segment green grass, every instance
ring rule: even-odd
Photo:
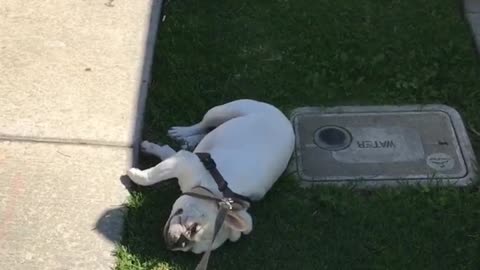
[[[145,138],[172,144],[165,136],[168,126],[195,123],[209,107],[239,98],[252,98],[270,102],[287,112],[294,107],[312,105],[444,103],[459,110],[471,128],[480,129],[480,115],[477,111],[480,101],[480,76],[467,26],[461,17],[456,2],[452,0],[367,0],[363,1],[343,0],[241,0],[204,1],[200,0],[170,1],[167,12],[168,17],[160,32],[146,114]],[[342,188],[324,187],[304,190],[298,187],[292,179],[282,178],[261,202],[254,205],[251,212],[254,216],[254,232],[236,243],[230,243],[213,253],[209,269],[480,269],[480,194],[477,187],[464,190],[440,187],[387,189],[365,192]],[[125,237],[118,253],[118,269],[192,269],[201,257],[190,254],[169,252],[165,249],[161,232],[173,202],[179,194],[178,187],[172,182],[157,189],[145,189],[130,198]],[[478,153],[479,137],[471,134]]]

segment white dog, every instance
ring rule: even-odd
[[[161,163],[154,167],[143,171],[135,168],[129,170],[128,175],[137,184],[146,186],[176,177],[182,192],[192,192],[222,198],[223,196],[212,176],[195,153],[202,152],[209,153],[217,165],[218,170],[227,182],[231,190],[254,201],[262,199],[286,168],[293,151],[295,138],[291,124],[281,111],[268,104],[251,100],[238,100],[210,109],[200,123],[187,127],[174,127],[169,130],[169,136],[185,143],[185,147],[195,147],[193,153],[183,150],[176,152],[166,145],[160,146],[146,141],[142,143],[142,150],[163,159]],[[180,196],[173,205],[170,217],[165,226],[165,240],[168,248],[174,250],[191,251],[195,253],[202,253],[207,251],[214,237],[214,223],[219,210],[216,202],[189,196]],[[242,234],[248,234],[252,229],[252,218],[246,210],[228,212],[223,225],[214,240],[212,248],[215,249],[222,245],[226,240],[237,241]]]

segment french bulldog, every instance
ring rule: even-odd
[[[257,101],[242,99],[211,108],[200,122],[191,126],[173,127],[167,132],[170,137],[182,143],[182,150],[177,152],[167,145],[160,145],[145,141],[141,143],[142,151],[160,158],[162,161],[154,167],[144,170],[132,168],[126,173],[137,185],[148,186],[168,179],[177,178],[182,192],[194,192],[222,198],[222,194],[212,176],[195,153],[209,153],[216,164],[218,170],[227,182],[230,189],[236,193],[249,198],[253,202],[261,200],[286,169],[294,149],[295,137],[291,123],[280,110],[269,104]],[[252,218],[246,209],[239,211],[229,211],[214,240],[214,223],[219,210],[216,202],[195,197],[182,195],[173,204],[170,216],[164,228],[164,236],[167,248],[172,250],[189,251],[197,254],[206,252],[210,245],[213,251],[229,240],[233,242],[252,231]]]

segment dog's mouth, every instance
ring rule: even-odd
[[[175,251],[180,250],[184,250],[189,248],[191,242],[188,238],[183,235],[179,235],[181,236],[172,244],[167,244],[167,247],[171,250]]]
[[[184,211],[182,209],[178,209],[168,220],[164,228],[163,235],[167,248],[171,250],[188,250],[193,242],[192,239],[199,230],[199,224],[195,223],[187,227],[182,223],[181,215]],[[172,225],[171,222],[176,218],[178,219],[177,224]],[[173,232],[171,232],[171,227],[173,227]]]

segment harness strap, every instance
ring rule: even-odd
[[[231,190],[228,186],[228,182],[226,181],[218,170],[215,162],[211,157],[210,153],[198,152],[200,153],[195,153],[203,164],[205,168],[209,171],[216,183],[220,191],[224,196],[226,198],[239,199],[251,203],[250,198],[236,193]]]

